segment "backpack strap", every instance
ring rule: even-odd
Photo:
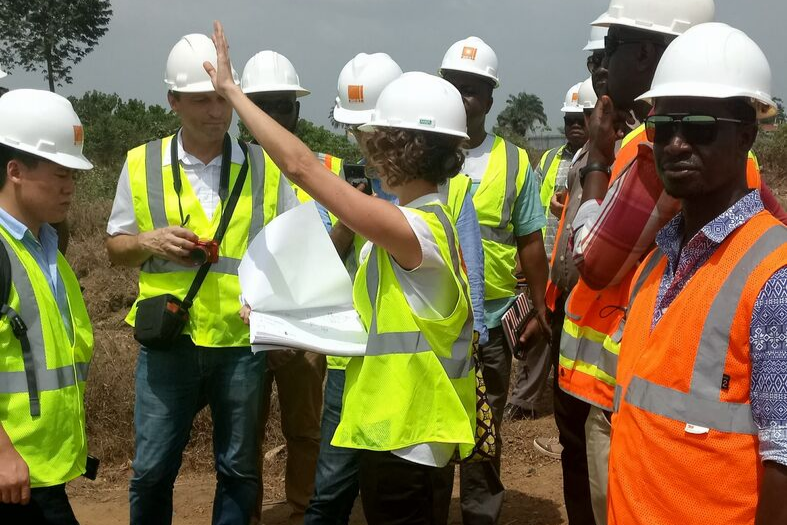
[[[11,263],[4,243],[0,242],[0,319],[4,317],[8,318],[13,334],[20,342],[22,349],[23,359],[28,388],[31,417],[40,417],[40,402],[33,354],[27,334],[27,326],[18,314],[9,304],[12,281]]]

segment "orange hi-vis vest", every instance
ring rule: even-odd
[[[753,419],[750,403],[750,330],[753,308],[762,287],[787,261],[787,229],[767,211],[762,211],[730,235],[678,294],[655,328],[651,330],[658,290],[667,265],[666,257],[657,249],[644,261],[635,279],[618,372],[609,461],[608,519],[610,525],[664,524],[703,525],[710,523],[754,525],[763,470],[758,452],[758,429]]]
[[[564,326],[561,338],[558,372],[560,388],[575,397],[608,411],[612,410],[620,337],[623,333],[618,330],[624,312],[633,271],[618,284],[600,291],[591,289],[581,277],[566,301]],[[640,144],[648,142],[643,124],[624,138],[612,169],[610,185],[626,171],[636,160]]]
[[[552,269],[556,263],[557,253],[565,228],[566,214],[569,203],[569,194],[567,191],[563,209],[557,229],[554,241],[552,252],[550,256],[550,274]],[[550,277],[548,280],[545,296],[545,306],[551,311],[555,310],[558,298],[560,297],[562,292]]]
[[[559,368],[559,386],[564,392],[607,411],[612,410],[618,358],[624,326],[625,307],[627,303],[631,281],[636,271],[636,266],[617,284],[601,290],[593,290],[581,277],[566,301],[564,322],[560,345]],[[637,158],[640,144],[649,144],[644,125],[633,131],[623,139],[622,144],[612,168],[610,186],[631,167]],[[755,156],[750,152],[747,167],[747,181],[751,189],[759,188],[761,184],[759,169]]]

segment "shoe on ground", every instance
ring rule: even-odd
[[[548,438],[542,437],[534,438],[534,446],[535,450],[549,457],[556,459],[561,459],[561,454],[563,450],[563,446],[559,442],[558,438],[554,437]]]
[[[503,418],[506,421],[531,420],[535,420],[537,417],[535,410],[523,408],[513,404],[509,403],[504,407]]]

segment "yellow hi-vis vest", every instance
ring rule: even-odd
[[[540,200],[546,216],[548,220],[550,216],[550,203],[555,191],[557,176],[563,153],[566,146],[564,145],[545,152],[541,159],[539,166],[539,171],[542,176],[540,191]]]
[[[471,355],[473,324],[467,277],[461,263],[455,229],[445,206],[436,201],[415,210],[427,223],[435,238],[444,261],[453,269],[458,296],[456,307],[449,316],[441,319],[426,319],[418,317],[409,306],[394,272],[390,255],[381,248],[374,246],[359,270],[354,285],[354,304],[369,334],[365,356],[352,358],[348,364],[341,420],[332,442],[333,446],[378,451],[391,451],[423,443],[458,444],[460,457],[467,457],[473,449],[475,426],[475,371]]]
[[[453,224],[455,225],[462,208],[466,196],[470,191],[472,183],[471,179],[467,175],[459,174],[452,178],[445,184],[439,187],[440,196],[445,200]],[[327,356],[327,367],[331,369],[344,370],[349,362],[350,358],[345,357]],[[356,234],[353,240],[353,248],[356,261],[360,261],[360,252],[367,240]],[[331,215],[332,222],[335,226],[337,220]]]
[[[249,345],[249,329],[238,316],[240,288],[237,274],[240,261],[251,241],[262,228],[276,216],[281,171],[258,145],[249,144],[248,149],[249,168],[240,196],[219,250],[219,262],[212,265],[189,311],[190,318],[184,333],[190,335],[195,345],[205,347],[241,347]],[[140,233],[181,224],[177,195],[174,189],[172,166],[162,164],[169,154],[172,136],[133,149],[128,154],[128,168],[135,214]],[[186,295],[198,268],[190,268],[153,256],[143,264],[139,276],[139,295],[137,301],[164,294],[171,294],[182,299]],[[219,225],[224,202],[217,209],[211,219],[206,216],[187,177],[182,174],[181,202],[184,216],[190,217],[186,226],[201,239],[212,239]],[[231,163],[229,189],[233,188],[241,168],[239,164]],[[135,324],[136,302],[126,319],[129,324]]]
[[[85,473],[87,450],[87,440],[85,428],[84,390],[93,349],[93,332],[77,278],[62,255],[58,254],[57,267],[67,295],[73,333],[73,343],[69,337],[56,300],[45,276],[34,258],[21,243],[0,227],[0,240],[7,250],[11,264],[12,284],[9,305],[21,318],[27,327],[27,336],[32,350],[26,366],[21,344],[14,335],[7,316],[0,319],[0,346],[2,353],[0,360],[0,420],[14,447],[29,467],[30,483],[33,488],[60,485]],[[28,373],[35,374],[34,388],[28,381]]]
[[[515,202],[523,188],[529,167],[529,158],[525,151],[499,137],[495,137],[487,168],[473,199],[479,221],[484,252],[485,290],[485,300],[491,300],[508,298],[514,296],[517,282],[514,272],[516,267],[517,246],[512,220]]]
[[[344,162],[343,159],[324,153],[319,153],[315,156],[323,163],[325,167],[344,180],[343,166]],[[293,182],[288,180],[300,203],[312,201],[313,199],[308,193]],[[332,214],[331,217],[333,219]]]

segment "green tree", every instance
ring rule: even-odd
[[[124,101],[116,94],[109,94],[96,91],[90,91],[79,98],[69,97],[85,128],[85,155],[95,164],[118,172],[128,150],[136,146],[173,133],[179,127],[179,117],[169,110],[157,105],[146,106],[144,102],[134,99]]]
[[[317,153],[326,153],[346,160],[349,162],[354,162],[360,158],[361,154],[359,148],[345,137],[341,135],[334,133],[324,127],[316,125],[308,120],[301,118],[298,123],[295,134],[313,151]],[[251,141],[253,138],[243,123],[242,121],[238,123],[240,137],[244,140]]]
[[[18,65],[29,71],[42,71],[48,80],[50,91],[55,91],[55,87],[72,82],[71,69],[93,50],[99,40],[106,32],[112,13],[109,0],[3,0],[0,4],[0,62],[10,69]]]
[[[778,113],[777,114],[774,121],[777,124],[781,125],[787,123],[787,116],[785,113],[785,107],[782,99],[778,97],[774,97],[773,99],[777,106]]]
[[[535,132],[540,126],[548,130],[547,119],[541,99],[536,95],[522,92],[516,95],[510,95],[503,111],[499,114],[494,132],[499,135],[523,147],[526,142],[527,134]]]

